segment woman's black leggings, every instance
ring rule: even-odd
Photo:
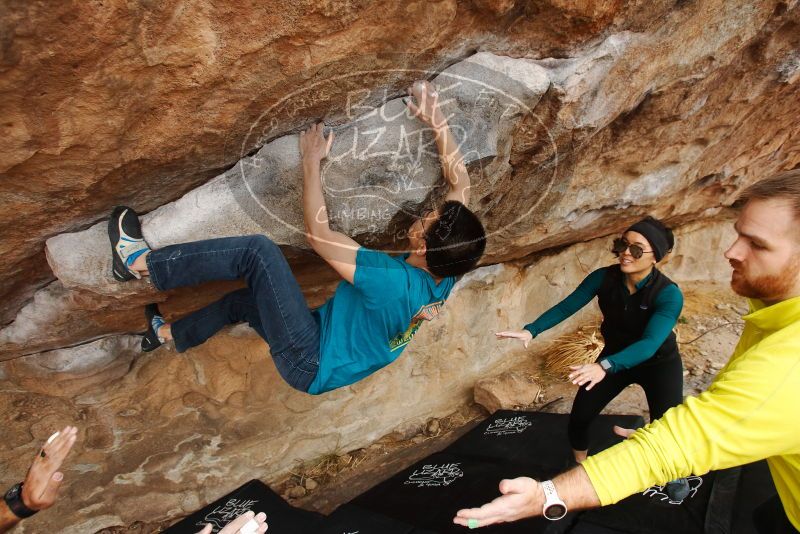
[[[584,387],[579,388],[572,407],[568,428],[569,439],[573,450],[588,450],[588,434],[589,426],[595,418],[624,388],[631,384],[639,384],[644,390],[648,403],[651,421],[658,419],[670,408],[683,403],[683,370],[680,356],[676,354],[663,359],[649,360],[630,369],[614,373],[609,373],[588,392]]]

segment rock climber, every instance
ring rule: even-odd
[[[315,395],[354,383],[391,363],[401,354],[423,322],[438,316],[458,277],[473,269],[483,254],[486,240],[483,225],[469,208],[470,180],[462,155],[439,104],[437,91],[431,83],[419,80],[408,89],[408,111],[424,123],[435,139],[448,189],[442,205],[420,215],[408,228],[409,252],[398,257],[360,246],[355,240],[330,228],[322,186],[320,164],[330,151],[334,133],[324,137],[322,124],[313,125],[299,136],[304,176],[303,206],[306,235],[311,247],[344,278],[331,298],[317,310],[308,308],[299,286],[278,246],[263,235],[223,238],[173,245],[152,251],[144,240],[137,214],[128,207],[115,207],[108,222],[114,275],[120,282],[148,275],[153,285],[161,291],[216,280],[245,279],[247,287],[231,293],[219,300],[172,323],[166,323],[155,304],[145,307],[148,329],[142,342],[142,350],[149,351],[172,339],[179,353],[203,343],[227,324],[246,322],[267,342],[278,372],[292,387]]]

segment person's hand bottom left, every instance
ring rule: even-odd
[[[250,534],[263,533],[268,530],[268,526],[266,522],[266,515],[264,512],[256,514],[250,510],[235,519],[221,530],[218,534]],[[197,534],[211,534],[213,531],[213,526],[208,524]]]
[[[68,426],[60,431],[53,434],[38,453],[32,463],[25,480],[22,491],[22,502],[29,508],[33,510],[43,510],[52,506],[55,501],[64,476],[59,470],[63,462],[77,439],[77,427]]]

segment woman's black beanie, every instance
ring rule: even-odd
[[[629,227],[627,231],[631,231],[636,232],[644,236],[652,247],[656,261],[659,262],[674,247],[674,237],[671,231],[665,227],[663,223],[649,216]]]

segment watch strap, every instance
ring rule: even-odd
[[[22,499],[22,491],[24,483],[21,482],[12,487],[4,496],[4,501],[14,515],[15,515],[21,519],[27,518],[32,516],[38,512],[38,510],[33,510],[25,505]]]
[[[550,480],[541,482],[541,486],[544,492],[545,498],[545,504],[548,504],[557,500],[560,500],[556,491],[554,483]]]

